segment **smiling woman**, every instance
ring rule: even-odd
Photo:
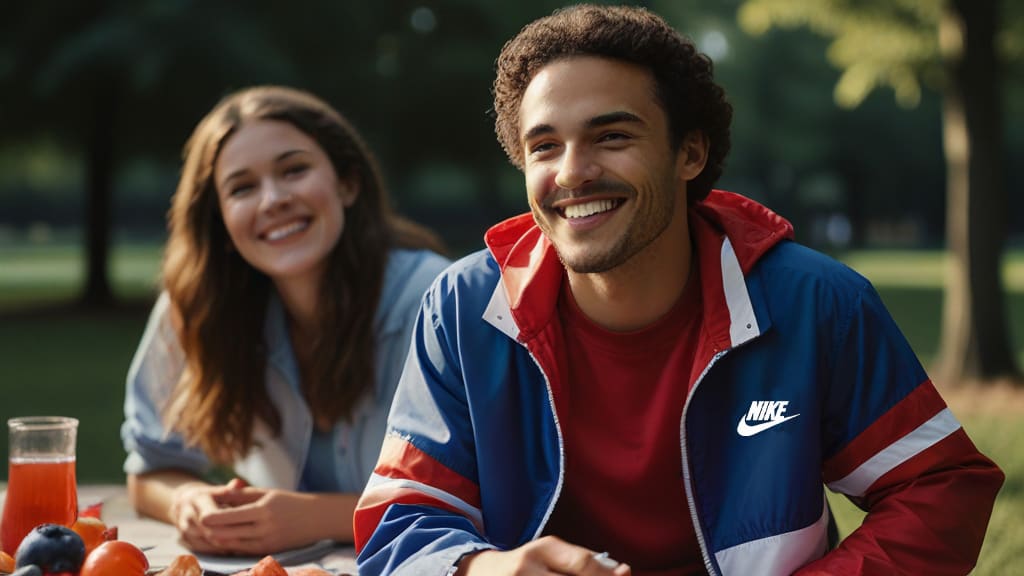
[[[268,120],[257,120],[244,124],[224,146],[215,165],[219,208],[232,245],[248,263],[270,277],[293,313],[305,324],[314,320],[318,280],[324,273],[328,255],[337,243],[344,227],[344,210],[353,205],[359,189],[349,174],[339,178],[326,154],[313,139],[287,122]]]
[[[423,291],[447,263],[434,234],[392,213],[375,160],[356,130],[335,109],[308,93],[281,87],[256,87],[228,96],[200,122],[185,148],[185,163],[169,216],[170,233],[163,264],[163,288],[129,372],[122,435],[128,457],[124,466],[133,503],[140,512],[174,524],[188,548],[203,552],[264,554],[325,539],[351,540],[351,517],[356,498],[368,479],[381,444],[385,422]],[[219,487],[206,481],[213,469],[229,469],[237,478]]]

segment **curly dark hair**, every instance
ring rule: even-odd
[[[668,119],[672,147],[677,150],[686,134],[694,130],[703,131],[710,143],[706,168],[688,185],[688,202],[703,200],[722,173],[724,161],[730,148],[730,128],[732,109],[721,86],[714,82],[712,60],[697,50],[692,40],[680,35],[660,17],[643,8],[627,6],[602,6],[583,4],[557,10],[553,14],[530,23],[505,44],[496,62],[496,77],[493,85],[495,126],[498,139],[513,164],[522,170],[524,160],[519,131],[519,110],[524,92],[535,74],[546,65],[561,58],[587,55],[618,59],[648,69],[654,77],[657,95]]]

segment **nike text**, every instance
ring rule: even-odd
[[[752,401],[748,411],[740,420],[737,426],[737,433],[742,436],[747,437],[755,435],[796,417],[800,414],[785,416],[789,401]],[[748,422],[758,422],[752,425]]]
[[[745,418],[748,421],[757,421],[774,420],[783,417],[789,402],[787,401],[753,401]]]

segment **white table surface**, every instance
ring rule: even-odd
[[[99,501],[103,501],[102,520],[109,526],[118,526],[118,540],[124,540],[142,548],[151,547],[145,552],[153,569],[165,567],[177,556],[189,552],[178,543],[176,531],[173,527],[165,523],[138,516],[129,503],[125,487],[121,485],[79,485],[79,507],[83,508]],[[353,575],[357,573],[354,547],[339,545],[336,549],[312,565],[319,566],[337,575]],[[4,486],[0,483],[0,494],[5,493]],[[0,495],[0,510],[2,510],[2,495]]]

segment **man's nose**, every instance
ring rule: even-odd
[[[601,173],[601,169],[589,151],[583,147],[568,145],[562,157],[555,179],[555,184],[564,189],[575,189],[598,178]]]

